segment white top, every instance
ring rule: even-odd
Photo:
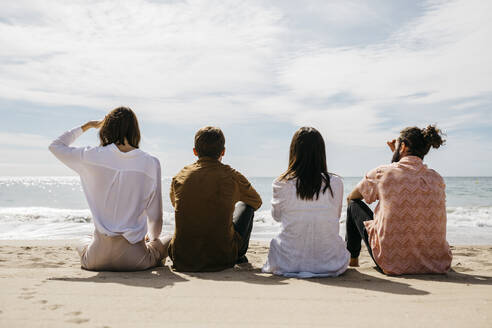
[[[79,127],[66,132],[54,141],[49,147],[50,151],[61,161],[80,175],[81,183],[93,217],[93,221],[98,232],[111,236],[123,235],[132,245],[144,239],[149,225],[149,237],[151,241],[158,238],[162,229],[161,169],[158,159],[138,149],[127,152],[121,152],[115,144],[95,147],[69,147],[84,131]]]
[[[272,217],[281,224],[281,231],[271,242],[267,261],[261,271],[292,277],[338,276],[347,269],[350,256],[345,243],[339,234],[339,222],[341,213],[343,197],[343,182],[338,176],[330,175],[330,185],[333,191],[333,198],[328,188],[324,194],[320,192],[318,199],[310,200],[302,200],[296,196],[296,179],[287,181],[273,181]]]

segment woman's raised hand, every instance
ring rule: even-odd
[[[101,128],[104,122],[104,119],[100,120],[92,121],[90,121],[84,124],[81,128],[82,128],[84,132],[91,128],[95,128],[97,129]]]

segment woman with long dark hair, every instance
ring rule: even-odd
[[[343,182],[338,176],[328,173],[326,162],[325,143],[320,133],[312,127],[302,127],[294,135],[291,142],[288,168],[273,184],[272,215],[275,220],[281,223],[281,231],[271,242],[267,261],[263,267],[263,272],[269,272],[280,275],[302,277],[329,276],[338,276],[348,268],[349,255],[344,242],[339,235],[339,221],[341,213],[343,197]]]
[[[159,239],[162,227],[161,171],[159,160],[139,149],[140,135],[138,121],[133,111],[126,107],[120,107],[113,110],[101,121],[92,121],[64,133],[51,144],[49,149],[57,158],[80,175],[81,183],[91,211],[95,229],[93,238],[85,241],[77,249],[81,258],[81,267],[90,270],[132,271],[144,270],[157,265],[167,256],[167,248],[170,238]],[[90,128],[100,129],[99,134],[101,145],[97,147],[69,147],[77,138]]]

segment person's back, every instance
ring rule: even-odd
[[[347,270],[349,255],[344,242],[339,234],[339,223],[343,198],[343,182],[338,176],[328,173],[326,167],[326,159],[324,142],[321,135],[315,128],[302,127],[295,133],[291,143],[291,150],[288,171],[273,182],[272,217],[281,224],[280,233],[272,239],[267,261],[261,270],[279,275],[301,277],[337,276]]]
[[[180,271],[217,271],[233,266],[246,251],[252,226],[252,214],[244,235],[240,235],[243,231],[237,229],[238,224],[232,219],[236,203],[241,201],[255,209],[261,207],[261,199],[249,182],[244,176],[227,165],[221,164],[220,159],[223,154],[223,143],[218,148],[222,155],[200,156],[196,163],[186,166],[173,178],[170,195],[172,203],[175,208],[175,233],[169,248],[169,255],[173,261],[173,267]],[[215,133],[223,136],[221,130],[214,128],[204,133]],[[197,140],[196,148],[200,149],[200,145]]]
[[[78,249],[83,268],[94,270],[139,270],[154,266],[164,257],[166,246],[158,239],[162,228],[161,170],[159,160],[139,149],[140,134],[136,117],[131,109],[123,107],[113,110],[102,122],[90,122],[81,127],[66,132],[53,142],[48,149],[65,164],[80,174],[81,183],[91,211],[95,229],[93,239],[86,240]],[[92,127],[101,128],[100,133],[101,145],[96,147],[69,147],[85,130]],[[151,244],[145,245],[144,240],[147,233]]]
[[[155,195],[160,179],[160,165],[157,159],[138,149],[123,153],[115,145],[111,145],[95,147],[84,151],[82,160],[80,164],[84,167],[80,172],[81,182],[88,198],[88,203],[92,213],[97,230],[112,236],[122,234],[129,242],[135,242],[144,239],[147,216],[146,210],[153,197],[157,197],[161,195]]]
[[[347,210],[347,247],[351,254],[351,265],[357,266],[361,239],[366,243],[370,254],[380,269],[386,274],[405,274],[444,273],[450,268],[452,257],[449,245],[446,240],[446,220],[445,187],[444,181],[438,173],[422,163],[431,146],[438,149],[444,142],[438,129],[432,126],[422,129],[413,127],[402,130],[399,138],[388,143],[393,153],[392,164],[379,166],[367,173],[348,197],[350,201]],[[361,199],[368,203],[379,201],[373,213]]]
[[[379,168],[377,173],[379,182],[375,190],[379,196],[378,213],[373,221],[365,225],[371,238],[372,251],[377,263],[385,272],[395,274],[408,273],[406,274],[433,272],[439,273],[448,271],[451,259],[446,235],[445,183],[439,174],[422,163],[421,159],[415,156],[406,156],[396,163]],[[370,202],[370,198],[365,200]]]

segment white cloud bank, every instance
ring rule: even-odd
[[[472,102],[464,102],[453,108],[449,106],[449,102],[491,95],[492,89],[492,45],[491,40],[492,22],[488,16],[492,9],[492,2],[467,0],[444,2],[430,6],[424,15],[397,31],[386,42],[355,48],[323,48],[301,53],[295,58],[288,61],[281,75],[281,83],[290,89],[296,99],[324,98],[328,99],[339,94],[348,94],[357,100],[356,104],[341,105],[323,115],[313,111],[296,112],[295,116],[299,125],[315,121],[318,116],[328,135],[342,143],[348,127],[357,136],[369,136],[365,140],[370,143],[381,134],[388,133],[378,127],[378,123],[383,123],[387,112],[392,110],[404,116],[410,121],[422,125],[438,121],[443,127],[453,129],[457,120],[461,124],[471,123],[468,119],[482,116],[482,123],[492,124],[491,115],[462,114],[460,110],[477,105],[475,98]],[[415,110],[420,105],[427,105],[425,114],[418,112],[414,115],[404,112]]]
[[[379,144],[403,127],[393,123],[425,125],[436,122],[448,132],[476,126],[492,127],[491,100],[492,96],[492,21],[488,17],[492,11],[492,2],[475,0],[429,1],[424,3],[423,14],[407,23],[399,25],[362,1],[308,1],[300,8],[290,2],[192,0],[188,1],[46,1],[24,1],[2,3],[0,18],[0,99],[22,99],[45,104],[90,106],[104,111],[120,104],[130,104],[146,119],[182,124],[227,123],[248,119],[273,119],[298,125],[316,125],[330,142],[341,145],[365,146]],[[398,27],[385,40],[363,45],[331,46],[293,30],[292,20],[309,18],[340,28],[346,24],[361,29],[372,20],[383,19]],[[331,41],[337,39],[336,30],[317,30],[318,35],[326,33]],[[335,44],[345,44],[339,38]]]

